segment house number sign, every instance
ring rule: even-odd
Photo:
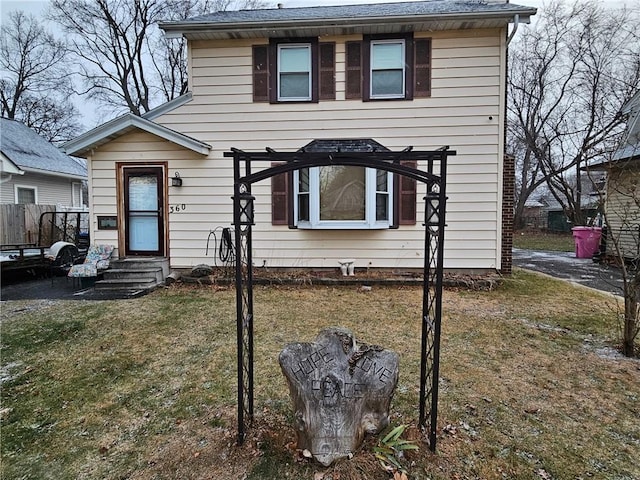
[[[186,210],[186,204],[178,204],[174,205],[170,205],[169,208],[169,213],[178,213],[182,211]]]

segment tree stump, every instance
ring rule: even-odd
[[[357,344],[351,331],[336,327],[331,327],[320,332],[314,343],[294,343],[286,345],[279,357],[280,366],[288,382],[294,408],[298,449],[308,450],[317,461],[326,467],[339,458],[347,457],[359,447],[366,433],[377,433],[389,425],[389,407],[398,379],[399,356],[394,352],[375,345]]]

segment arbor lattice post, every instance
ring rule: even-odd
[[[264,152],[246,152],[236,149],[225,153],[224,157],[234,157],[233,219],[235,228],[235,265],[238,383],[238,443],[242,445],[247,429],[253,419],[253,323],[252,228],[254,217],[251,187],[253,183],[296,170],[331,165],[344,165],[378,169],[412,178],[427,185],[427,195],[425,199],[425,225],[423,302],[422,321],[419,424],[427,433],[431,451],[435,451],[436,445],[440,343],[441,331],[443,269],[446,193],[445,195],[447,157],[457,153],[445,147],[435,151],[414,151],[409,147],[401,152],[381,151],[325,152],[277,152],[268,148]],[[427,161],[427,172],[400,163],[406,160]],[[251,161],[268,163],[276,165],[251,174]],[[440,176],[433,174],[435,162],[440,164]],[[245,171],[241,173],[241,163]]]

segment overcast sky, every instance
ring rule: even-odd
[[[382,3],[389,3],[403,1],[420,1],[418,0],[275,0],[270,3],[276,4],[282,3],[284,8],[291,7],[317,6],[328,5],[363,4]],[[18,9],[32,13],[38,16],[42,15],[48,4],[47,0],[0,0],[1,17],[4,19],[7,12]],[[517,0],[510,2],[516,4],[534,6],[538,7],[542,5],[542,0]],[[601,0],[608,2],[613,0]]]

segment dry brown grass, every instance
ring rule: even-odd
[[[323,477],[342,480],[388,478],[375,462],[372,451],[376,438],[369,438],[353,459],[323,470],[297,453],[286,384],[277,363],[277,354],[287,342],[312,340],[321,329],[334,324],[351,329],[359,339],[394,349],[401,355],[400,379],[392,407],[392,424],[409,423],[407,437],[420,443],[421,449],[407,458],[411,478],[451,479],[640,478],[640,362],[600,353],[615,346],[616,328],[609,297],[520,271],[495,292],[446,291],[444,306],[438,453],[430,455],[415,424],[417,418],[421,289],[412,287],[375,288],[367,293],[352,287],[258,287],[255,296],[255,327],[256,421],[243,447],[235,446],[235,295],[232,289],[213,287],[173,287],[136,300],[107,302],[3,303],[2,360],[4,372],[12,376],[3,386],[2,478],[267,479]]]

